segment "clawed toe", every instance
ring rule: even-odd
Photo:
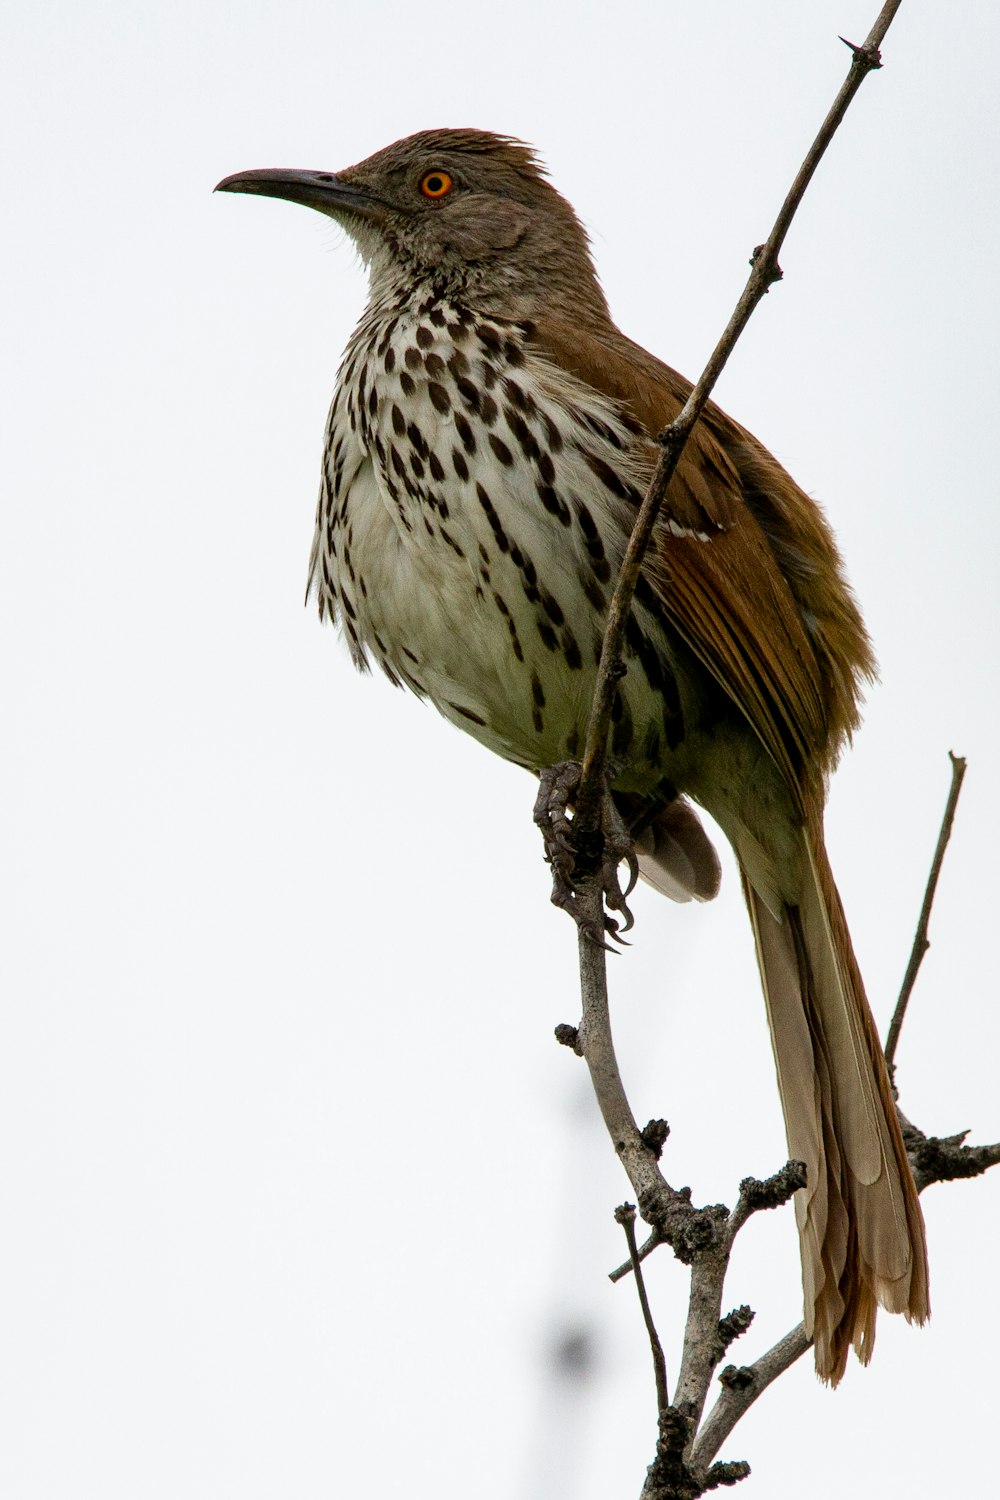
[[[627,902],[638,878],[638,864],[628,831],[607,789],[602,798],[600,827],[593,831],[579,830],[571,808],[580,782],[581,768],[579,762],[569,761],[542,770],[533,816],[542,833],[546,859],[553,869],[552,903],[568,911],[581,931],[598,945],[607,948],[604,933],[619,943],[635,923]],[[603,902],[603,933],[582,911],[577,890],[580,881],[599,872]],[[630,874],[624,891],[619,876],[619,867],[625,861]]]

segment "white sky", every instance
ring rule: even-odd
[[[550,1039],[554,1023],[577,1018],[573,932],[548,903],[528,781],[383,682],[357,679],[336,639],[301,608],[325,411],[339,354],[364,300],[363,276],[340,232],[303,208],[210,194],[223,174],[260,165],[338,168],[419,127],[478,124],[533,140],[591,229],[606,290],[624,328],[689,375],[699,371],[849,59],[835,35],[863,38],[876,0],[579,4],[149,3],[6,0],[0,24],[0,102],[4,119],[2,619],[6,884],[0,1072],[0,1491],[7,1500],[283,1500],[347,1494],[570,1500],[635,1496],[653,1447],[653,1385],[633,1290],[604,1280],[624,1249],[611,1213],[629,1190],[595,1121],[579,1063]],[[785,280],[758,312],[717,393],[829,508],[878,647],[884,678],[832,793],[828,838],[876,1012],[884,1026],[905,961],[948,780],[948,748],[970,757],[966,790],[899,1059],[903,1108],[928,1131],[1000,1134],[996,984],[997,685],[997,6],[984,0],[949,8],[908,0],[786,243]],[[751,1460],[753,1495],[950,1494],[973,1435],[994,1428],[999,1175],[927,1193],[935,1319],[920,1335],[883,1317],[874,1364],[828,1395],[803,1363],[761,1402],[722,1454]],[[617,1040],[637,1115],[671,1119],[666,1171],[701,1201],[732,1200],[739,1177],[780,1166],[785,1148],[747,925],[729,865],[720,901],[696,911],[640,895],[635,946],[613,964]],[[749,1361],[798,1318],[795,1232],[788,1210],[745,1231],[727,1293],[758,1308],[757,1324],[731,1355]],[[674,1374],[686,1284],[663,1251],[650,1287]],[[560,1385],[547,1357],[562,1328],[587,1328],[596,1349],[591,1380]]]

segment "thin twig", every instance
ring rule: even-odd
[[[951,784],[945,808],[906,971],[889,1028],[885,1048],[885,1056],[891,1078],[894,1078],[895,1056],[902,1025],[921,963],[930,946],[928,932],[930,915],[945,854],[950,838],[967,764],[965,759],[949,752],[951,764]]]
[[[867,73],[881,66],[879,48],[902,0],[887,0],[862,47],[853,47],[850,70],[787,195],[767,240],[755,250],[749,279],[724,332],[680,414],[661,436],[662,449],[657,466],[632,530],[609,609],[589,721],[576,809],[583,833],[598,828],[613,698],[620,679],[622,643],[641,567],[668,486],[692,430],[753,311],[772,284],[782,276],[777,259],[796,212],[819,163]]]
[[[636,1209],[632,1204],[624,1204],[615,1211],[615,1219],[624,1227],[641,1308],[650,1343],[656,1387],[658,1418],[662,1420],[669,1404],[665,1359],[661,1342],[652,1316],[641,1268],[635,1232]]]

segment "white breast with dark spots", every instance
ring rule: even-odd
[[[433,300],[427,293],[398,306],[388,299],[369,308],[347,350],[330,415],[312,568],[322,611],[339,619],[359,665],[372,655],[391,676],[432,701],[442,713],[503,756],[536,769],[581,751],[606,607],[628,525],[648,473],[649,449],[622,413],[531,350],[523,328]],[[628,638],[632,661],[616,707],[615,754],[634,764],[644,783],[682,733],[677,696],[663,641],[649,611],[640,600]]]

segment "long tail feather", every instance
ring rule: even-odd
[[[929,1314],[927,1261],[923,1221],[891,1093],[887,1070],[820,832],[803,830],[802,885],[798,904],[786,904],[778,920],[742,873],[767,1004],[790,1154],[807,1164],[807,1186],[795,1196],[802,1258],[806,1329],[814,1339],[817,1372],[834,1386],[842,1376],[851,1344],[864,1364],[872,1357],[877,1304],[921,1324]]]

